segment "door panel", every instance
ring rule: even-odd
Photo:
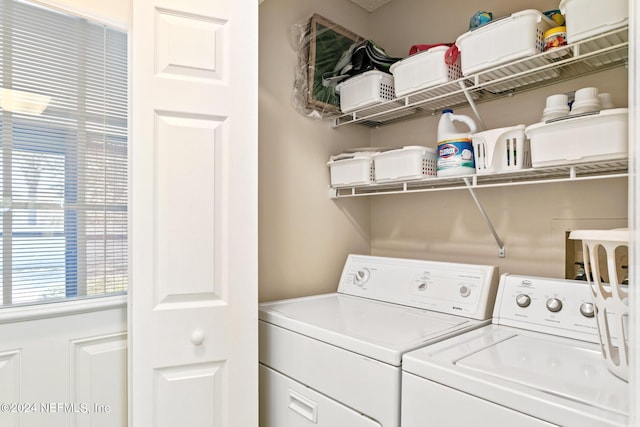
[[[257,426],[257,6],[254,1],[156,0],[133,0],[132,52],[131,222],[131,287],[129,304],[130,356],[130,426]]]

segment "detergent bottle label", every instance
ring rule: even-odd
[[[442,141],[438,143],[437,156],[437,170],[439,174],[442,171],[459,170],[457,169],[465,168],[461,172],[466,170],[466,168],[471,168],[475,172],[475,166],[472,143],[470,138],[459,138],[455,139]]]

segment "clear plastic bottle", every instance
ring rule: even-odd
[[[437,153],[437,177],[453,176],[473,174],[476,172],[471,134],[475,133],[477,128],[473,119],[467,116],[453,114],[453,110],[447,109],[442,112],[443,113],[438,124],[437,137],[438,144]],[[456,121],[467,126],[468,130],[462,131],[456,125]]]

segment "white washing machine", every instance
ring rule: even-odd
[[[499,278],[497,267],[353,255],[348,255],[336,293],[264,303],[259,306],[260,365],[260,427],[363,427],[367,426],[400,427],[401,362],[404,352],[489,324]]]
[[[590,288],[586,282],[511,275],[506,274],[501,277],[492,324],[407,354],[403,358],[402,401],[402,427],[422,427],[426,425],[467,426],[578,426],[583,427],[628,426],[629,396],[628,384],[608,371],[601,356]]]

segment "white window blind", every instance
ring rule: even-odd
[[[0,202],[0,259],[0,300],[3,307],[21,304],[33,304],[76,298],[104,296],[127,292],[127,36],[125,32],[24,1],[0,0]]]

